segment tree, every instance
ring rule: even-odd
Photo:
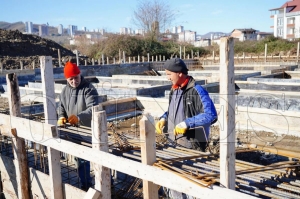
[[[147,1],[140,0],[135,11],[134,10],[134,15],[132,20],[135,25],[139,28],[144,29],[150,36],[155,37],[153,36],[158,36],[161,30],[165,31],[165,27],[168,27],[172,22],[175,18],[176,14],[164,0],[145,0]]]

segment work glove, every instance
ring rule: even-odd
[[[185,122],[184,121],[176,125],[174,131],[174,135],[176,136],[180,134],[184,134],[187,130],[188,128]]]
[[[57,126],[62,126],[67,123],[65,122],[67,121],[65,117],[60,117],[57,122]]]
[[[162,134],[163,127],[165,126],[166,120],[163,118],[162,118],[156,123],[155,127],[156,131],[158,134]]]
[[[72,125],[77,125],[79,122],[79,118],[75,115],[70,115],[72,116],[68,117],[68,122]]]

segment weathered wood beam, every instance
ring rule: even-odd
[[[54,88],[53,68],[52,61],[52,56],[41,56],[40,59],[41,67],[40,65],[41,71],[42,87],[44,100],[43,101],[44,107],[45,123],[48,124],[56,125],[57,119],[56,106]],[[51,199],[63,198],[62,180],[61,175],[60,152],[59,150],[56,150],[48,146],[48,154],[49,170],[51,189]],[[60,136],[56,133],[57,138]]]
[[[101,192],[100,192],[97,190],[90,188],[89,189],[85,196],[84,195],[84,199],[95,199],[106,198],[102,196],[101,197]]]
[[[105,111],[97,111],[97,107],[93,107],[92,126],[92,148],[96,150],[99,150],[104,152],[108,152],[109,150],[108,143],[107,124],[107,120]],[[111,199],[111,176],[110,169],[101,165],[94,164],[93,167],[94,167],[95,179],[95,184],[94,188],[100,191],[103,198]]]
[[[220,105],[221,109],[219,117],[219,121],[221,121],[220,125],[220,182],[222,185],[230,189],[235,189],[235,131],[235,97],[234,62],[234,41],[232,37],[225,37],[221,38],[220,47]]]
[[[16,179],[18,186],[18,198],[21,199],[28,199],[30,198],[29,191],[29,174],[27,160],[27,156],[25,146],[25,141],[23,138],[19,138],[17,135],[17,131],[15,128],[11,128],[13,148],[14,157],[15,161],[16,173]],[[13,73],[11,74],[7,74],[6,77],[8,92],[8,98],[10,114],[12,116],[21,117],[21,105],[20,94],[18,84],[17,75]]]
[[[141,149],[141,155],[142,163],[146,165],[153,165],[156,161],[156,140],[155,142],[156,135],[155,137],[154,121],[153,117],[149,114],[144,114],[142,118],[139,123],[140,129]],[[152,182],[151,181],[143,180],[143,195],[144,199],[158,199],[158,186]]]

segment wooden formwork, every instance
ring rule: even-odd
[[[108,153],[108,142],[106,113],[101,105],[93,107],[92,129],[91,133],[92,141],[92,148],[61,139],[59,138],[60,130],[55,124],[56,122],[54,103],[54,86],[51,57],[40,57],[43,87],[44,96],[45,123],[38,122],[18,117],[20,114],[12,115],[8,115],[0,114],[0,131],[2,135],[8,136],[18,141],[28,140],[44,146],[48,148],[49,155],[48,159],[49,163],[49,176],[40,174],[35,175],[36,183],[31,183],[31,193],[28,193],[28,179],[32,175],[22,171],[24,164],[24,151],[22,143],[20,144],[14,143],[14,147],[16,160],[15,161],[17,185],[18,190],[16,198],[28,198],[30,194],[37,197],[58,198],[111,198],[110,179],[110,169],[118,171],[143,180],[143,194],[144,198],[158,198],[158,185],[172,189],[199,198],[207,197],[212,198],[253,198],[253,196],[234,191],[230,184],[229,189],[214,185],[205,188],[183,177],[172,172],[161,169],[152,165],[156,159],[155,150],[155,131],[153,127],[153,121],[150,115],[145,114],[140,122],[141,144],[141,162],[131,160]],[[59,157],[60,152],[66,153],[86,160],[92,162],[95,172],[95,189],[90,188],[87,193],[66,184],[62,184]],[[15,81],[9,89],[9,95],[11,98],[10,110],[18,110],[15,105],[20,104],[20,98],[17,84]],[[234,176],[230,176],[228,172],[234,172],[231,167],[232,163],[228,158],[225,164],[227,168],[221,169],[220,174],[224,176],[222,183],[226,186],[234,181]],[[234,151],[226,145],[223,149],[224,153],[224,157],[234,153]],[[228,61],[228,57],[224,57],[224,62],[229,68]],[[40,172],[30,169],[31,173],[35,174]],[[46,186],[49,188],[47,195],[45,190]],[[17,79],[12,74],[12,81]],[[27,189],[22,189],[22,187],[27,185]],[[225,40],[225,45],[227,45],[228,40]],[[235,144],[228,141],[228,144]],[[231,86],[227,82],[226,86]],[[230,130],[230,125],[226,128]]]

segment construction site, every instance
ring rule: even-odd
[[[172,84],[167,78],[163,66],[164,60],[111,64],[88,64],[79,66],[82,75],[97,88],[99,105],[93,107],[92,127],[66,125],[62,127],[57,126],[57,111],[60,93],[67,83],[64,78],[63,67],[56,67],[51,56],[39,56],[34,68],[6,68],[1,65],[0,78],[0,149],[1,157],[0,162],[1,198],[63,198],[67,199],[112,198],[167,198],[165,192],[166,188],[178,191],[195,198],[300,198],[299,148],[300,140],[299,134],[300,104],[300,71],[297,59],[285,61],[280,58],[261,58],[262,61],[239,60],[234,55],[232,38],[222,38],[220,45],[220,57],[209,60],[202,60],[197,58],[185,59],[190,75],[203,87],[207,90],[217,109],[219,121],[212,125],[208,146],[205,152],[184,148],[163,134],[157,134],[154,127],[160,116],[169,108],[169,94]],[[74,156],[91,163],[92,186],[83,190],[74,161]]]

